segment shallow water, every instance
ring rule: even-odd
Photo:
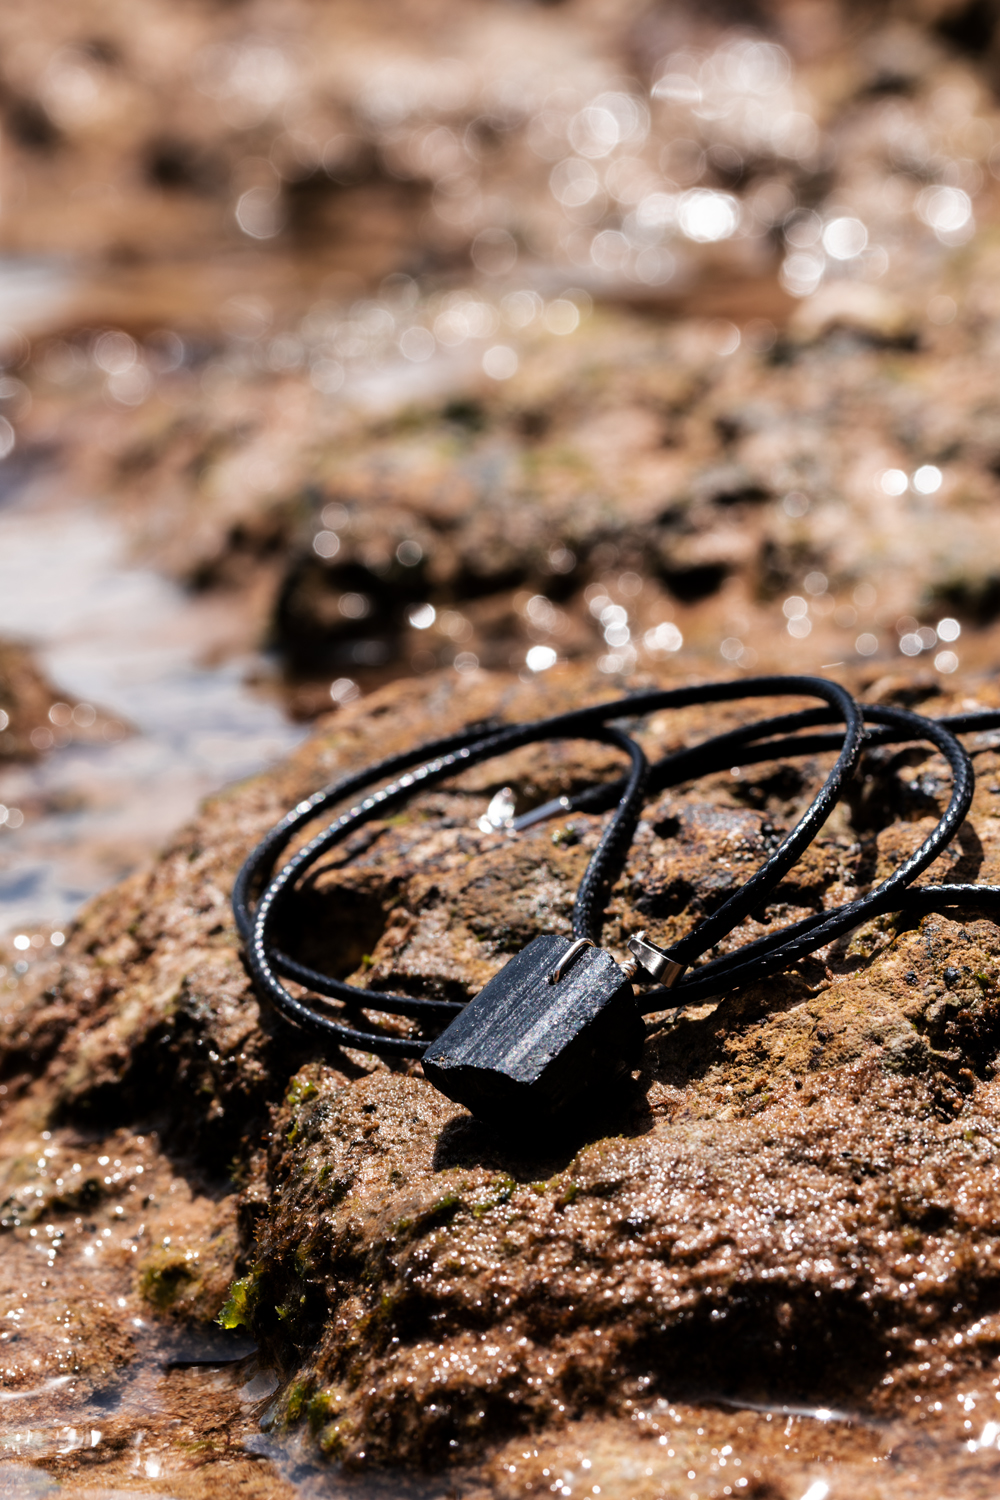
[[[0,256],[0,324],[31,332],[38,326],[45,326],[66,313],[77,291],[79,278],[71,262],[66,257]]]
[[[254,693],[244,682],[256,660],[230,654],[211,665],[233,633],[224,607],[189,597],[171,582],[129,561],[122,532],[110,515],[36,481],[13,493],[0,508],[0,634],[33,643],[44,667],[60,690],[115,714],[134,731],[115,743],[56,748],[33,765],[0,770],[0,802],[24,814],[20,828],[0,827],[0,931],[31,924],[65,924],[85,900],[150,856],[210,791],[271,764],[302,738],[304,731],[288,722],[277,704]]]

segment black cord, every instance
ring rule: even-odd
[[[636,741],[614,725],[614,720],[694,704],[794,694],[819,698],[830,721],[839,717],[847,727],[838,740],[841,753],[813,805],[749,884],[728,905],[733,926],[777,884],[825,822],[855,765],[862,744],[863,719],[848,691],[822,678],[777,676],[643,693],[536,722],[483,732],[482,726],[389,759],[329,787],[298,805],[265,836],[240,871],[234,886],[233,908],[254,983],[290,1022],[333,1041],[390,1056],[421,1056],[427,1040],[389,1035],[359,1015],[352,1026],[287,991],[280,978],[291,979],[320,997],[348,1003],[354,1010],[374,1010],[441,1024],[463,1008],[455,1003],[359,989],[306,967],[271,943],[272,931],[298,881],[317,860],[364,824],[385,815],[419,789],[429,788],[470,766],[523,745],[558,738],[585,738],[616,745],[632,758],[632,772],[615,786],[617,807],[589,863],[573,909],[573,936],[599,938],[606,894],[623,867],[643,802],[648,765]],[[397,779],[371,793],[312,839],[264,886],[279,857],[296,833],[321,812],[394,774]],[[253,917],[249,911],[254,889],[264,885]]]
[[[393,1035],[366,1017],[368,1011],[404,1016],[438,1030],[464,1008],[459,1003],[360,989],[305,966],[273,943],[274,928],[294,900],[296,885],[320,858],[367,823],[384,817],[418,791],[438,785],[471,766],[533,742],[577,738],[612,745],[630,757],[626,775],[551,804],[553,812],[613,812],[578,889],[572,917],[573,937],[598,942],[609,891],[621,873],[646,799],[675,785],[740,764],[837,751],[837,760],[806,813],[767,860],[723,905],[665,953],[686,969],[755,912],[762,912],[779,884],[827,821],[865,749],[926,740],[947,758],[953,775],[950,803],[931,834],[888,878],[858,899],[832,911],[819,912],[700,965],[670,989],[659,987],[642,996],[640,1008],[647,1013],[682,1006],[773,975],[876,915],[894,911],[916,917],[926,912],[975,909],[1000,916],[1000,887],[969,885],[913,886],[913,882],[953,839],[969,809],[974,787],[973,764],[955,734],[1000,728],[1000,712],[967,713],[936,721],[898,708],[860,705],[839,685],[817,677],[769,676],[753,679],[645,692],[523,725],[482,724],[393,757],[331,785],[297,805],[257,845],[234,882],[233,909],[254,984],[287,1020],[331,1042],[387,1056],[420,1057],[431,1038]],[[813,696],[821,706],[759,720],[666,756],[650,766],[635,738],[622,727],[660,710],[781,695]],[[273,875],[274,867],[295,836],[318,816],[362,793],[368,794],[319,832]],[[309,999],[291,994],[282,978],[313,992]],[[342,1009],[327,1011],[328,1000],[349,1007],[350,1026]],[[537,821],[541,808],[513,823]]]
[[[944,724],[892,707],[864,707],[865,719],[883,726],[892,739],[880,739],[884,743],[929,739],[948,759],[954,777],[949,805],[930,835],[891,875],[867,894],[831,912],[819,913],[764,937],[701,967],[670,990],[651,991],[643,997],[642,1009],[646,1012],[687,1004],[719,992],[720,982],[729,988],[763,979],[781,970],[871,918],[890,910],[905,911],[910,893],[905,889],[944,849],[957,832],[970,806],[974,789],[974,773],[969,755]],[[704,941],[705,923],[669,951],[669,957],[687,962],[705,952],[710,944]]]
[[[303,1003],[284,988],[277,976],[291,978],[324,996],[359,1006],[422,1019],[447,1020],[463,1007],[453,1002],[429,1001],[357,988],[306,968],[280,951],[269,952],[269,932],[298,879],[315,861],[363,824],[384,815],[411,796],[414,789],[426,789],[483,760],[539,740],[565,737],[558,729],[575,715],[547,721],[541,725],[515,726],[433,758],[363,800],[299,850],[268,885],[258,904],[246,956],[255,981],[287,1019],[339,1042],[390,1055],[420,1056],[427,1042],[390,1036],[367,1026],[349,1027]],[[574,923],[589,929],[595,924],[596,899],[617,874],[616,860],[623,861],[638,817],[648,766],[639,744],[612,726],[597,722],[591,727],[575,723],[569,726],[571,735],[616,745],[630,755],[633,763],[625,794],[590,863],[574,909]],[[277,846],[279,825],[266,837]],[[335,800],[338,789],[332,787],[323,800]],[[241,901],[251,879],[240,884]],[[244,909],[236,920],[247,921]]]

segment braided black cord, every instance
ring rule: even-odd
[[[849,694],[837,684],[810,677],[777,676],[643,693],[523,726],[479,725],[386,759],[314,793],[286,814],[258,843],[238,873],[231,896],[236,925],[244,942],[249,939],[253,924],[250,903],[297,832],[330,808],[380,781],[399,775],[425,762],[470,747],[476,747],[475,761],[504,752],[502,747],[481,753],[495,733],[515,735],[520,731],[537,732],[537,738],[571,737],[576,728],[587,730],[616,716],[647,714],[661,708],[680,708],[694,704],[752,697],[800,694],[820,697],[832,707],[772,719],[759,726],[744,726],[717,740],[737,743],[760,732],[778,732],[781,728],[807,724],[838,722],[837,707],[843,722],[852,723],[847,716],[855,707]],[[574,809],[606,812],[626,793],[628,777],[589,790],[571,802]],[[837,735],[830,748],[848,747],[844,735]],[[830,792],[838,791],[843,775],[835,774]],[[851,768],[859,746],[852,744]],[[695,758],[704,746],[689,752]],[[649,790],[661,789],[655,780]]]
[[[573,910],[573,936],[598,938],[607,891],[622,869],[641,809],[648,767],[637,742],[608,721],[668,707],[783,694],[801,694],[820,698],[827,706],[820,715],[847,723],[838,760],[809,811],[749,884],[752,894],[743,900],[751,906],[779,881],[832,811],[846,776],[852,772],[862,743],[863,722],[856,704],[844,689],[823,679],[800,677],[763,678],[644,693],[529,724],[509,726],[488,734],[476,728],[387,760],[319,792],[296,807],[265,836],[241,869],[232,893],[236,921],[246,943],[247,962],[256,985],[288,1020],[338,1043],[399,1056],[420,1056],[426,1041],[387,1035],[362,1018],[352,1027],[290,994],[277,977],[291,978],[319,996],[361,1007],[428,1021],[444,1022],[462,1007],[457,1004],[360,989],[316,972],[270,945],[270,930],[298,880],[321,856],[365,823],[383,816],[419,788],[427,788],[476,763],[529,743],[556,738],[581,737],[616,745],[632,758],[632,770],[616,787],[618,807],[587,867]],[[266,878],[296,832],[332,804],[401,769],[404,774],[345,813],[298,851],[264,890],[254,918],[248,909],[254,888]],[[784,728],[802,718],[786,715],[768,722]],[[436,752],[430,761],[416,765],[428,751]],[[739,894],[730,903],[743,914]]]
[[[973,908],[1000,915],[1000,887],[965,884],[911,887],[903,896],[900,889],[931,863],[953,837],[967,811],[972,792],[972,776],[967,754],[954,740],[942,741],[935,730],[957,733],[986,732],[1000,728],[1000,711],[987,710],[948,716],[934,721],[896,709],[865,708],[864,749],[929,737],[946,753],[957,776],[949,808],[929,838],[891,877],[866,896],[834,912],[822,912],[783,929],[701,968],[672,990],[649,990],[642,998],[645,1013],[695,1002],[717,993],[721,983],[730,988],[766,977],[874,916],[897,910],[909,915]],[[737,756],[743,765],[838,750],[843,742],[840,734],[782,734],[833,720],[834,715],[827,709],[812,709],[747,725],[670,755],[651,765],[648,787],[649,794],[730,767]],[[577,793],[566,810],[594,813],[606,810],[625,785],[622,780]],[[769,953],[775,955],[764,968],[758,961]],[[678,957],[677,946],[669,954]]]
[[[837,722],[837,715],[828,709],[812,709],[750,723],[662,758],[651,765],[646,792],[651,796],[672,786],[730,768],[738,761],[742,766],[768,761],[841,750],[843,732],[808,735],[784,732]],[[566,800],[565,812],[601,813],[613,806],[624,791],[625,778],[588,788]],[[956,734],[1000,730],[1000,711],[988,710],[945,717],[932,721]],[[865,750],[899,742],[899,737],[890,729],[866,727],[862,743]]]
[[[348,1027],[291,995],[278,980],[278,973],[304,984],[323,995],[363,1007],[420,1018],[444,1020],[462,1007],[452,1002],[430,1001],[357,988],[306,968],[283,954],[269,952],[270,928],[298,878],[321,856],[363,824],[384,815],[411,795],[415,788],[429,788],[479,761],[535,741],[559,737],[557,726],[575,714],[535,725],[515,726],[438,757],[363,800],[298,851],[266,888],[258,906],[247,950],[247,961],[256,984],[293,1023],[342,1043],[391,1055],[421,1056],[426,1041],[390,1036],[371,1028]],[[577,906],[582,924],[592,924],[594,903],[601,888],[617,876],[628,850],[641,802],[647,768],[646,758],[637,743],[615,728],[598,722],[590,730],[574,722],[572,734],[617,746],[632,758],[632,773],[615,818],[603,836],[590,864],[597,867],[597,878]],[[627,839],[618,834],[619,825],[628,828]]]
[[[423,762],[475,743],[493,726],[471,726],[459,733],[388,758],[316,792],[300,803],[275,824],[254,849],[239,871],[232,892],[232,906],[238,931],[245,941],[249,938],[253,924],[250,905],[256,887],[273,868],[278,858],[299,830],[325,811],[377,781],[396,776]]]
[[[594,813],[615,809],[581,882],[573,912],[573,936],[599,939],[606,896],[623,867],[645,796],[733,765],[836,750],[839,758],[807,812],[760,869],[714,913],[668,951],[668,956],[687,967],[754,911],[758,912],[829,816],[863,748],[923,740],[933,742],[949,761],[954,779],[949,805],[931,835],[885,880],[866,894],[836,910],[817,913],[697,968],[671,990],[655,989],[643,996],[642,1010],[649,1012],[687,1004],[771,975],[876,915],[896,911],[915,917],[925,912],[979,910],[1000,918],[1000,887],[965,884],[914,887],[910,884],[954,837],[970,806],[974,783],[971,760],[954,735],[1000,728],[1000,711],[966,713],[935,721],[900,709],[859,705],[838,685],[818,678],[776,676],[640,693],[530,724],[474,727],[394,757],[334,784],[299,804],[268,833],[246,861],[233,887],[233,907],[255,984],[287,1019],[336,1043],[392,1056],[421,1056],[427,1039],[388,1035],[357,1012],[371,1009],[441,1024],[463,1008],[459,1004],[359,989],[319,973],[271,946],[271,929],[300,878],[321,856],[366,823],[384,816],[418,789],[436,785],[473,764],[535,741],[579,737],[614,745],[631,758],[628,774],[559,802],[559,808]],[[619,726],[661,709],[782,694],[817,696],[824,706],[759,720],[669,755],[649,767],[637,742]],[[254,916],[249,904],[296,833],[323,812],[389,777],[397,778],[366,796],[300,849],[264,889]],[[277,976],[295,980],[321,998],[348,1003],[357,1019],[352,1026],[288,992]],[[844,730],[803,733],[840,722]]]
[[[957,832],[969,809],[974,789],[974,774],[968,753],[941,721],[933,721],[897,708],[865,706],[865,718],[885,726],[895,742],[928,739],[947,757],[954,776],[949,805],[931,834],[889,877],[867,894],[831,912],[821,912],[746,945],[699,968],[670,991],[661,989],[644,994],[642,1008],[647,1013],[673,1006],[689,1004],[718,993],[721,985],[728,989],[772,975],[872,917],[891,910],[906,911],[911,893],[904,888],[940,854]],[[700,945],[705,923],[694,929],[699,953],[707,950]],[[667,950],[673,958],[681,945]]]
[[[620,731],[610,727],[603,733],[608,743],[616,744],[632,757],[632,767],[615,816],[610,822],[589,862],[577,893],[572,916],[573,938],[589,938],[596,943],[600,938],[604,908],[610,888],[620,874],[633,839],[641,811],[649,767],[645,756],[636,742]]]

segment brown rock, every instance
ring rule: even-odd
[[[252,1331],[261,1353],[225,1377],[260,1395],[187,1420],[203,1442],[213,1419],[228,1433],[205,1473],[263,1420],[271,1441],[348,1467],[447,1469],[472,1493],[525,1495],[546,1484],[619,1497],[746,1494],[798,1498],[819,1475],[835,1473],[864,1495],[980,1495],[990,1485],[999,1215],[993,1160],[1000,1128],[997,934],[991,923],[930,918],[915,929],[882,918],[778,979],[656,1023],[631,1102],[594,1121],[584,1137],[512,1152],[418,1075],[356,1053],[325,1057],[259,1009],[240,966],[226,896],[240,858],[287,804],[352,765],[490,713],[523,718],[609,691],[581,673],[558,672],[531,685],[475,674],[396,685],[344,709],[279,771],[214,799],[154,869],[92,905],[60,956],[17,979],[4,1054],[7,1160],[3,1227],[26,1264],[46,1245],[44,1292],[27,1299],[8,1379],[20,1386],[40,1370],[77,1372],[67,1422],[100,1379],[119,1387],[126,1412],[146,1380],[170,1395],[149,1440],[173,1463],[169,1424],[190,1396],[152,1368],[131,1319],[179,1332],[215,1315]],[[600,820],[581,816],[509,839],[476,826],[501,777],[525,805],[608,776],[619,760],[601,746],[520,752],[433,792],[326,863],[304,894],[305,951],[344,974],[456,999],[472,992],[536,931],[566,931],[573,891]],[[606,942],[642,925],[659,940],[682,931],[766,851],[814,789],[822,766],[805,762],[792,779],[767,766],[681,788],[650,808],[608,912]],[[892,821],[910,776],[947,787],[933,759],[881,773],[859,832],[842,819],[789,877],[773,916],[779,920],[862,888],[884,858],[920,840],[921,823]],[[657,715],[640,729],[652,754],[738,720],[740,708]],[[83,1245],[99,1260],[104,1289],[52,1340]],[[971,819],[986,879],[999,853],[990,789],[998,762],[988,753]],[[97,1450],[110,1483],[136,1417],[121,1417],[117,1449]]]

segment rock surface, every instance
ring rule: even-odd
[[[231,879],[251,844],[288,804],[352,766],[490,713],[520,719],[609,692],[608,680],[565,668],[532,685],[477,672],[394,685],[343,709],[279,770],[215,798],[154,867],[91,905],[61,951],[8,967],[3,1064],[8,1310],[4,1387],[38,1406],[40,1377],[75,1438],[37,1444],[36,1459],[52,1471],[169,1477],[171,1493],[220,1494],[269,1452],[278,1466],[252,1469],[262,1493],[282,1493],[281,1464],[332,1465],[320,1486],[359,1485],[358,1472],[408,1471],[419,1493],[525,1495],[543,1489],[627,1497],[799,1497],[815,1480],[863,1496],[981,1495],[996,1491],[998,1372],[999,943],[991,923],[928,918],[915,929],[880,919],[780,979],[656,1021],[631,1098],[577,1139],[512,1152],[422,1080],[417,1066],[389,1067],[362,1053],[323,1056],[260,1009],[243,972],[227,903]],[[600,821],[579,815],[511,838],[477,829],[486,798],[506,781],[524,806],[610,775],[620,758],[599,746],[524,750],[428,795],[327,863],[302,896],[303,948],[338,973],[453,999],[470,995],[537,931],[567,931],[573,892]],[[820,763],[716,776],[651,805],[609,908],[604,940],[614,949],[639,925],[659,940],[681,932],[760,857],[816,786]],[[848,898],[918,842],[948,784],[941,764],[917,751],[868,763],[861,785],[777,894],[773,920]],[[978,800],[941,872],[989,881],[1000,876],[1000,835],[993,807],[1000,757],[986,745],[977,751]],[[741,716],[737,707],[657,716],[637,728],[651,753],[696,740]],[[221,1312],[225,1326],[252,1334],[258,1354],[201,1343],[195,1353],[168,1353]],[[157,1387],[160,1416],[138,1418],[144,1381]],[[109,1390],[118,1391],[112,1425],[93,1415]],[[899,680],[867,685],[885,699],[913,690]],[[172,1434],[182,1420],[193,1435],[181,1458]],[[205,1380],[228,1392],[205,1409]]]

